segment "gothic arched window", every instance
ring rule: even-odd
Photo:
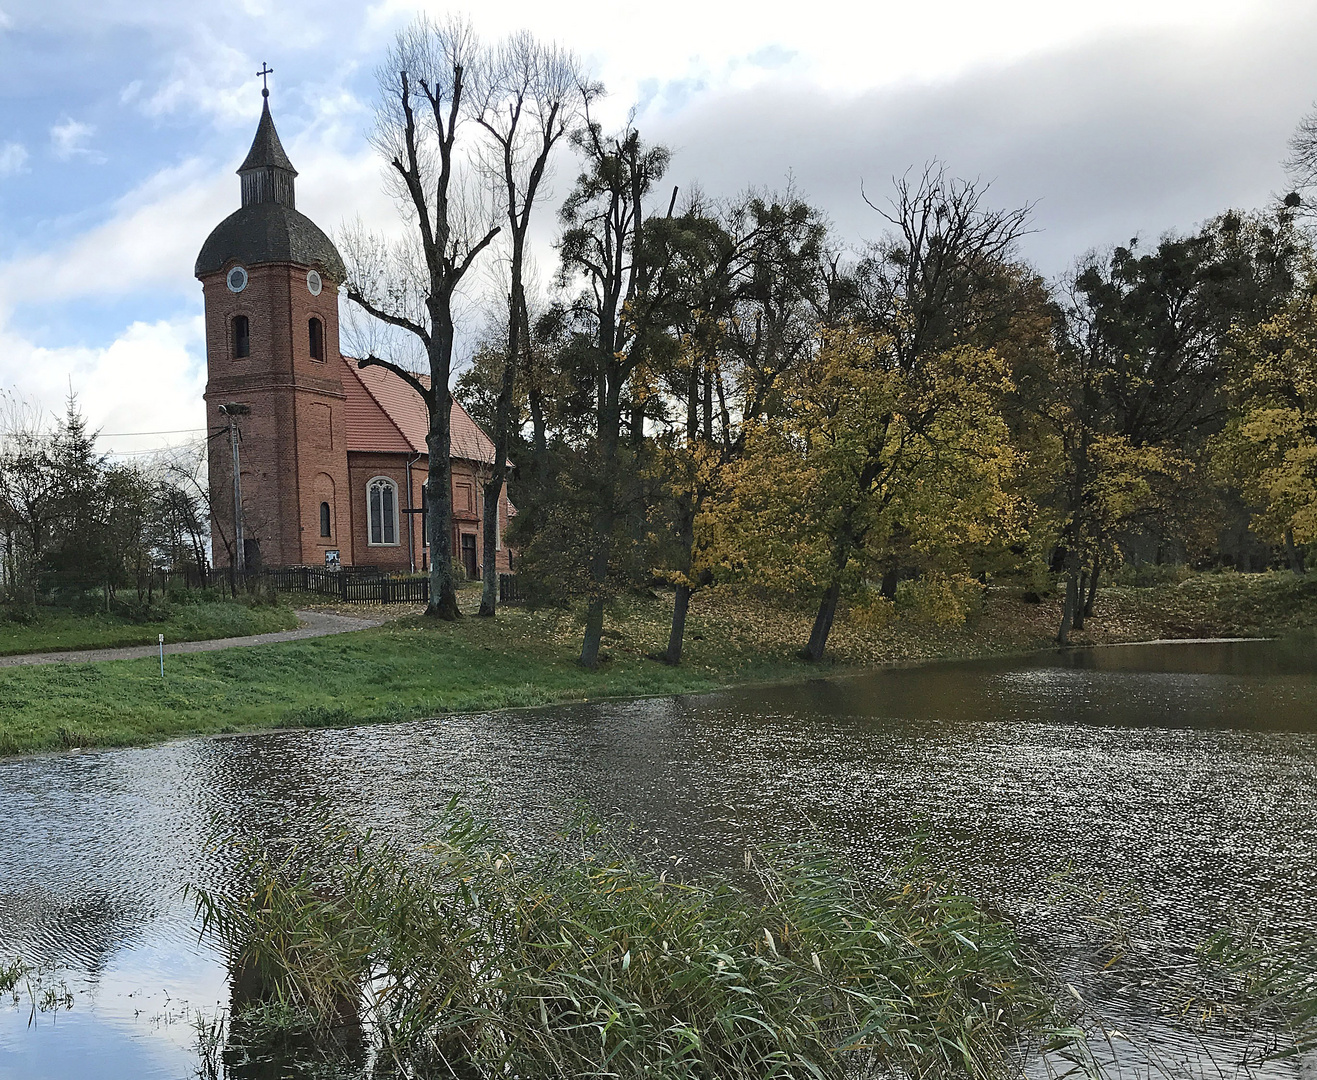
[[[233,355],[235,359],[246,358],[250,356],[250,337],[248,316],[238,315],[233,318]]]
[[[331,514],[329,502],[321,502],[319,508],[320,530],[320,537],[327,538],[331,536]]]
[[[384,545],[394,545],[398,544],[397,499],[397,486],[393,481],[383,477],[377,477],[369,482],[367,488],[369,535],[369,544],[373,546]]]
[[[311,359],[318,361],[324,361],[325,357],[323,324],[319,318],[312,317],[309,321],[309,346]]]

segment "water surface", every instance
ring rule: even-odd
[[[213,1013],[228,1000],[221,964],[197,938],[182,886],[225,881],[229,855],[209,842],[214,824],[234,835],[281,835],[309,828],[316,805],[327,805],[347,823],[414,840],[453,794],[462,794],[527,843],[547,835],[577,799],[636,824],[667,856],[699,871],[735,867],[745,842],[817,834],[875,871],[907,856],[916,840],[930,861],[954,871],[968,890],[1014,917],[1032,942],[1125,1025],[1179,1059],[1199,1055],[1198,1042],[1165,1023],[1131,976],[1095,972],[1100,951],[1086,899],[1058,902],[1054,874],[1068,866],[1083,896],[1103,891],[1128,913],[1132,955],[1149,966],[1183,962],[1198,942],[1224,925],[1260,924],[1275,939],[1301,938],[1317,928],[1317,662],[1311,641],[1119,647],[883,671],[856,677],[695,696],[455,717],[399,725],[186,740],[156,747],[0,762],[0,957],[16,953],[49,967],[74,993],[75,1007],[58,1015],[0,1006],[0,1078],[116,1080],[187,1077],[195,1067],[191,1018],[198,1009]],[[1206,1050],[1219,1057],[1240,1048],[1229,1040],[1207,1041]]]

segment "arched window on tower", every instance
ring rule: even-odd
[[[244,315],[238,315],[233,318],[233,355],[235,359],[247,358],[250,354],[250,338],[248,317]]]
[[[317,361],[324,361],[325,357],[323,324],[319,318],[312,317],[309,322],[309,346],[311,359]]]
[[[329,502],[321,502],[319,508],[320,530],[320,537],[327,538],[331,536],[331,514]]]
[[[397,486],[393,481],[383,477],[377,477],[369,482],[367,489],[368,503],[369,542],[371,546],[387,545],[396,545],[398,541],[397,506]]]

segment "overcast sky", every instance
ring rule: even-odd
[[[1190,228],[1225,208],[1257,208],[1284,190],[1285,140],[1317,96],[1317,4],[1295,0],[1108,0],[1100,4],[1042,0],[777,4],[701,2],[583,4],[576,0],[513,0],[470,11],[478,31],[489,40],[523,27],[576,50],[609,90],[608,119],[620,122],[634,105],[641,133],[675,149],[670,182],[719,196],[788,182],[828,212],[842,240],[857,246],[881,228],[859,194],[885,195],[893,176],[936,156],[960,175],[989,180],[998,205],[1037,204],[1024,254],[1046,275],[1061,274],[1084,250]],[[274,120],[299,174],[298,206],[332,234],[353,217],[384,228],[394,219],[368,142],[375,71],[393,34],[423,6],[438,14],[457,8],[393,0],[367,5],[349,0],[0,0],[0,386],[57,409],[71,382],[107,449],[125,451],[184,441],[203,423],[201,291],[191,272],[196,253],[211,228],[240,204],[236,167],[252,141],[261,101],[256,69],[269,62]],[[539,227],[541,262],[551,263],[552,215],[545,213]],[[560,193],[575,173],[563,156],[554,177]],[[134,439],[112,432],[166,432]]]

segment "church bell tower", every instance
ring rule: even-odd
[[[239,168],[241,207],[211,231],[195,263],[195,275],[203,285],[208,376],[205,393],[208,431],[213,560],[216,566],[324,565],[331,552],[350,549],[347,461],[338,313],[338,288],[344,278],[343,260],[326,234],[295,207],[295,170],[276,133],[265,88],[262,113],[250,151]],[[235,481],[233,449],[236,442],[241,470]]]

